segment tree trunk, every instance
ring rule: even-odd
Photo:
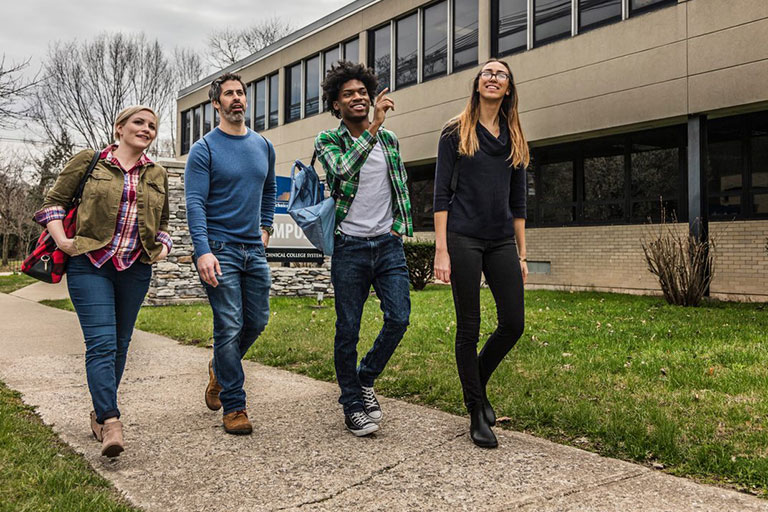
[[[2,266],[6,267],[8,266],[9,240],[10,235],[7,232],[3,234],[2,251]]]

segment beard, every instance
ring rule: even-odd
[[[245,115],[244,110],[237,112],[233,112],[234,106],[233,104],[228,108],[222,108],[221,115],[230,123],[235,124],[239,124],[243,122]],[[239,105],[240,107],[244,109],[243,105]]]

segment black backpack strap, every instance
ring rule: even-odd
[[[100,153],[98,150],[94,150],[94,154],[89,165],[79,183],[75,193],[72,199],[72,205],[79,204],[86,182],[92,173],[100,158]]]

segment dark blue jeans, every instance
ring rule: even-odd
[[[203,282],[213,312],[214,328],[214,372],[222,389],[219,396],[225,414],[246,408],[246,394],[243,388],[245,378],[241,361],[248,350],[266,326],[269,318],[269,295],[271,283],[270,272],[263,245],[223,242],[210,240],[210,246],[213,254],[218,259],[222,275],[217,277],[218,287],[213,287]]]
[[[341,392],[340,401],[346,414],[363,410],[362,391],[361,386],[372,387],[376,378],[380,375],[406,331],[409,321],[410,310],[409,277],[401,238],[390,234],[369,238],[360,238],[341,234],[336,236],[332,260],[331,275],[335,296],[335,307],[337,316],[334,355],[336,373]],[[384,323],[370,350],[357,367],[357,347],[363,307],[369,295],[372,284],[380,303]]]
[[[128,269],[118,272],[110,260],[100,268],[96,268],[84,254],[69,259],[67,270],[67,283],[70,297],[78,316],[85,340],[86,352],[85,356],[87,380],[94,408],[99,423],[111,417],[120,417],[117,401],[117,391],[125,368],[127,352],[138,313],[149,286],[152,273],[151,265],[137,261]]]

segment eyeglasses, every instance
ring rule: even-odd
[[[498,72],[494,73],[490,71],[485,70],[480,73],[480,77],[486,80],[490,80],[494,76],[499,82],[503,82],[507,81],[510,77],[510,75],[504,72]]]

